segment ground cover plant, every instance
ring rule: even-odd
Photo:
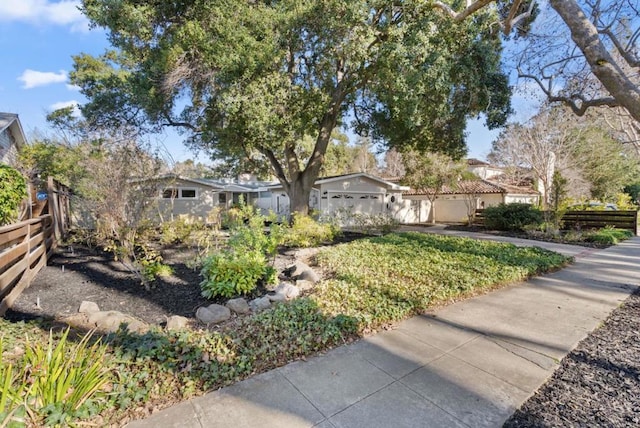
[[[425,310],[436,304],[498,286],[564,265],[569,260],[558,254],[535,248],[520,248],[513,245],[414,233],[402,233],[358,240],[324,248],[318,255],[318,265],[328,276],[310,293],[292,302],[276,304],[270,309],[241,318],[216,329],[194,329],[168,332],[155,327],[143,335],[124,329],[101,338],[106,354],[99,360],[104,373],[110,373],[108,388],[99,388],[100,397],[90,398],[80,412],[54,406],[47,409],[34,407],[20,415],[30,423],[54,425],[58,422],[75,423],[81,420],[100,425],[123,424],[133,417],[143,417],[153,410],[237,381],[257,373],[341,344]],[[27,334],[33,344],[39,338],[47,344],[50,325],[37,322],[14,324],[0,318],[0,337],[4,338],[4,348],[13,351],[2,353],[2,371],[11,365],[11,373],[19,373],[29,365],[25,352]],[[29,394],[21,388],[20,376],[11,376],[7,390],[20,391],[3,402],[10,403]],[[51,336],[54,344],[62,340],[64,330],[56,329]],[[94,340],[80,342],[81,334],[77,336],[79,347],[90,349]],[[78,349],[76,355],[87,354]]]

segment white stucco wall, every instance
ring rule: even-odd
[[[156,206],[154,212],[150,214],[153,220],[166,221],[170,221],[178,218],[182,216],[194,217],[200,220],[206,220],[214,207],[218,206],[219,199],[219,191],[210,187],[187,181],[179,180],[159,183],[157,187],[158,191],[155,202]],[[163,189],[174,188],[180,192],[183,190],[196,190],[196,198],[183,198],[179,196],[175,198],[162,198]]]

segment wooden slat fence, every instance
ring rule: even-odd
[[[562,220],[564,229],[584,229],[601,228],[607,226],[612,226],[621,229],[631,230],[636,236],[638,233],[638,211],[618,211],[610,210],[600,211],[586,210],[584,211],[568,211],[563,215]]]
[[[43,266],[45,266],[49,256],[55,245],[54,232],[54,223],[52,215],[44,215],[38,218],[0,227],[0,315],[1,317],[19,296],[25,288],[29,286],[31,281]]]
[[[638,222],[638,211],[633,210],[627,211],[604,210],[602,211],[588,210],[582,211],[566,211],[562,218],[563,227],[565,230],[576,229],[583,229],[602,228],[608,226],[612,226],[617,228],[630,230],[637,236],[639,231]],[[475,213],[475,219],[474,224],[480,226],[484,226],[484,210],[478,209]]]
[[[7,310],[19,296],[29,285],[41,268],[45,266],[58,241],[64,238],[70,226],[69,204],[70,192],[67,187],[49,178],[47,185],[47,197],[46,202],[36,206],[42,215],[12,224],[0,227],[0,316],[4,315]],[[32,205],[37,204],[31,200]]]

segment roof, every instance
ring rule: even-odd
[[[459,181],[457,186],[449,186],[445,185],[438,193],[442,195],[463,194],[504,194],[502,193],[523,195],[526,194],[537,195],[540,193],[530,187],[505,185],[481,179],[476,180],[463,180]],[[433,191],[429,189],[412,189],[403,193],[406,195],[422,195],[433,194]]]
[[[2,132],[9,128],[17,146],[20,147],[26,144],[26,138],[19,119],[17,114],[0,112],[0,132]]]
[[[323,184],[331,182],[336,181],[354,178],[361,177],[365,177],[371,180],[378,182],[387,187],[393,190],[409,190],[409,186],[403,186],[391,181],[386,180],[382,178],[366,173],[361,172],[359,173],[353,173],[319,178],[314,184]]]
[[[467,161],[468,165],[471,166],[490,166],[490,164],[488,163],[475,158],[468,158]]]
[[[179,180],[208,187],[217,190],[222,191],[242,193],[246,193],[263,191],[267,191],[269,186],[275,184],[272,182],[265,182],[261,181],[236,183],[238,182],[231,180],[222,180],[199,178],[190,178],[169,173],[152,179],[157,181],[164,180]]]

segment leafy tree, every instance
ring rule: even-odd
[[[148,132],[167,125],[184,129],[189,144],[206,149],[216,158],[246,159],[268,164],[290,197],[293,212],[307,213],[310,191],[324,164],[333,130],[348,117],[353,117],[356,131],[386,141],[390,146],[440,150],[458,157],[464,154],[464,133],[466,118],[485,112],[490,126],[502,125],[510,111],[508,80],[500,68],[500,41],[492,26],[496,14],[488,8],[463,23],[456,23],[420,2],[391,2],[378,0],[258,1],[222,1],[168,2],[129,0],[84,0],[82,9],[94,26],[105,27],[114,49],[97,58],[84,54],[76,56],[71,79],[90,101],[80,109],[92,122],[104,127],[126,123]],[[305,137],[313,140],[313,150],[302,159],[296,150]]]
[[[450,156],[435,152],[429,153],[411,152],[403,153],[403,158],[405,162],[406,173],[402,180],[404,184],[425,194],[430,202],[430,208],[431,222],[435,224],[435,201],[445,186],[454,187],[462,176],[466,170],[466,165],[460,161],[454,161]]]

